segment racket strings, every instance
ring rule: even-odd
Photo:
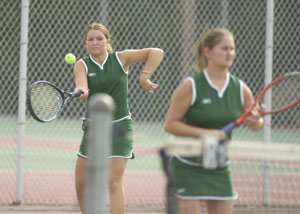
[[[36,116],[40,119],[44,121],[50,120],[57,116],[59,113],[61,109],[61,107],[63,103],[63,98],[61,93],[55,88],[45,83],[38,83],[31,91],[31,105],[34,112]]]
[[[300,75],[295,75],[293,76],[285,77],[283,80],[271,87],[271,99],[270,108],[272,111],[281,109],[289,105],[293,102],[298,99],[300,99]],[[265,102],[264,98],[263,100],[262,98],[261,102]],[[262,107],[265,104],[261,104]]]

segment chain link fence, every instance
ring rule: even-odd
[[[251,0],[247,1],[227,0],[193,0],[189,1],[181,0],[142,0],[138,1],[124,0],[120,1],[104,0],[89,1],[85,0],[30,0],[29,13],[29,20],[27,78],[27,87],[36,80],[46,80],[54,83],[66,91],[72,91],[75,87],[72,66],[64,63],[65,53],[74,53],[78,59],[87,55],[83,34],[87,25],[92,22],[99,22],[107,26],[113,36],[112,45],[115,51],[148,47],[159,47],[165,51],[165,58],[151,80],[161,86],[153,95],[146,94],[140,86],[138,80],[143,64],[136,64],[129,71],[129,102],[134,123],[134,149],[137,159],[129,162],[125,180],[127,199],[129,206],[159,207],[165,204],[164,189],[165,182],[157,152],[159,147],[163,146],[164,140],[168,136],[163,129],[163,124],[173,91],[182,80],[193,73],[194,55],[194,48],[201,35],[208,29],[219,26],[226,26],[235,36],[237,57],[230,71],[246,82],[256,96],[264,85],[265,75],[266,21],[267,1]],[[74,183],[74,174],[76,155],[81,139],[81,118],[85,111],[85,103],[74,99],[66,106],[59,119],[51,123],[42,124],[34,121],[27,110],[26,114],[24,164],[24,192],[22,204],[77,205]],[[20,51],[21,1],[9,0],[0,2],[0,44],[2,56],[0,60],[1,66],[1,89],[0,156],[0,204],[13,204],[16,199],[18,123],[18,92]],[[274,15],[273,78],[288,71],[300,70],[300,46],[299,27],[300,0],[275,0]],[[272,117],[272,143],[299,143],[300,110],[298,106],[289,112]],[[234,132],[234,140],[264,140],[263,131],[253,133],[242,127]],[[246,206],[250,200],[238,199],[237,204]],[[282,199],[296,195],[292,191],[289,196],[283,195]],[[262,198],[257,198],[255,203],[262,204]],[[299,198],[292,201],[299,207]],[[242,192],[252,187],[244,186]],[[286,184],[282,183],[282,189]]]

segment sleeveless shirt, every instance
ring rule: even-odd
[[[222,90],[217,89],[211,81],[205,69],[203,72],[197,72],[187,79],[192,82],[193,96],[191,104],[183,120],[185,123],[196,127],[212,129],[220,129],[229,123],[235,120],[240,117],[241,113],[241,108],[243,104],[243,100],[242,85],[241,81],[233,75],[228,73],[227,79],[224,86]],[[200,166],[202,165],[202,161],[197,158],[184,158],[176,155],[179,161],[183,162],[189,165]],[[228,134],[228,139],[231,139],[231,133]]]
[[[98,63],[90,56],[81,59],[86,68],[88,83],[89,92],[88,103],[91,96],[97,93],[105,93],[111,96],[115,103],[114,122],[120,121],[126,119],[131,119],[131,116],[128,103],[128,73],[124,69],[116,53],[108,53],[106,58],[102,66]]]

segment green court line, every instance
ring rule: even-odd
[[[76,157],[77,157],[75,152],[61,151],[48,150],[32,149],[25,149],[24,154],[24,171],[30,170],[37,171],[74,171],[76,162]],[[17,153],[16,149],[4,149],[0,147],[0,155],[2,160],[6,160],[0,162],[0,170],[16,170],[17,158]]]
[[[36,121],[30,117],[27,117],[26,120],[25,132],[25,136],[40,137],[44,137],[50,139],[57,139],[78,140],[80,141],[83,133],[81,129],[81,118],[69,119],[62,118],[56,120],[49,123],[40,123]],[[134,122],[134,136],[135,144],[160,145],[164,144],[163,140],[172,135],[170,135],[164,131],[163,123],[151,122]],[[299,144],[300,134],[299,130],[272,130],[272,142],[277,143],[295,143]],[[264,141],[263,131],[255,132],[249,131],[246,127],[241,127],[233,131],[233,140],[240,141]],[[0,136],[17,136],[18,133],[17,118],[9,117],[3,117],[0,121],[0,125],[3,129],[0,129]]]
[[[24,164],[25,170],[38,170],[69,171],[74,171],[77,156],[75,152],[71,151],[67,151],[44,149],[26,148],[25,144],[25,155]],[[25,137],[36,137],[48,139],[71,140],[80,141],[82,136],[81,123],[80,118],[72,120],[59,119],[50,123],[39,123],[32,119],[26,119]],[[164,146],[164,140],[171,135],[164,132],[163,123],[146,123],[134,122],[134,145],[160,146]],[[143,172],[162,171],[161,162],[158,157],[140,156],[137,153],[137,159],[128,161],[127,171],[138,172]],[[16,148],[10,147],[0,147],[1,162],[0,163],[0,170],[16,170],[17,158],[17,152]],[[233,132],[233,140],[258,141],[263,141],[263,131],[252,132],[245,128],[241,127]],[[0,131],[0,136],[17,136],[17,119],[6,117],[0,119],[0,126],[3,127]],[[260,173],[262,169],[259,164],[248,164],[232,163],[232,170],[237,173]],[[278,132],[273,131],[272,135],[277,137],[279,144],[284,136],[289,135],[289,143],[295,143],[299,144],[300,132],[291,130],[282,130]],[[271,167],[270,170],[275,173],[300,173],[300,167],[296,166],[290,167],[283,167]]]
[[[53,150],[31,149],[25,149],[24,168],[25,171],[74,171],[77,157],[75,152],[71,151],[57,151]],[[155,156],[153,157],[142,157],[140,156],[133,160],[128,160],[127,171],[136,172],[155,172],[162,171],[162,167],[160,158]],[[0,147],[0,154],[3,161],[0,162],[0,170],[16,170],[16,156],[17,152],[16,149]],[[233,173],[253,173],[257,174],[262,173],[263,168],[262,164],[256,163],[232,163],[231,168]],[[281,166],[270,165],[270,173],[283,174],[300,174],[300,165],[279,165]]]

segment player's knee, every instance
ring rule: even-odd
[[[84,186],[82,181],[80,181],[76,180],[75,183],[76,190],[80,190],[83,189],[83,185]]]
[[[78,158],[77,161],[76,165],[75,178],[75,187],[77,191],[83,191],[85,184],[85,168],[86,160],[82,158]]]
[[[76,176],[75,181],[75,187],[77,192],[83,192],[83,191],[85,187],[85,181],[84,176]]]
[[[123,188],[122,180],[116,177],[111,177],[109,180],[109,184],[108,188],[110,193],[113,193],[118,191]]]

